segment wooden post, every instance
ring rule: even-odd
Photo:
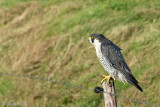
[[[108,84],[108,80],[104,80],[104,83],[103,81],[102,85],[104,92],[108,92],[106,93],[103,93],[105,102],[105,107],[117,107],[117,105],[116,96],[113,96],[116,94],[115,91],[114,81],[113,78],[111,78],[109,83]],[[110,94],[109,94],[108,93],[112,93]],[[112,94],[113,94],[114,95],[110,95]]]

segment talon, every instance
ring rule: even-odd
[[[103,79],[101,81],[101,85],[103,83],[106,78],[108,80],[108,84],[109,82],[112,77],[109,75],[110,76],[103,75]],[[113,78],[115,82],[115,80],[117,79]]]
[[[105,80],[107,79],[108,80],[108,84],[109,82],[112,77],[109,75],[110,76],[103,75],[103,79],[101,81],[101,85],[104,81]],[[115,79],[114,80],[115,82]]]

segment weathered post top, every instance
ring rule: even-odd
[[[116,96],[113,95],[117,94],[115,92],[114,80],[112,77],[109,82],[109,84],[107,78],[102,84],[102,88],[103,86],[104,94],[103,92],[105,103],[105,107],[117,107],[117,105]],[[106,92],[108,93],[105,93]]]

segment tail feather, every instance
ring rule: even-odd
[[[138,82],[134,77],[132,74],[128,76],[128,78],[127,82],[133,85],[137,88],[142,92],[143,92],[142,88],[139,86]]]
[[[134,86],[140,90],[142,92],[143,92],[142,88],[138,85],[140,84],[134,84]]]
[[[130,81],[127,82],[133,85],[137,88],[142,92],[143,92],[142,88],[140,87],[138,83]]]

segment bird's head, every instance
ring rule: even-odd
[[[93,44],[98,43],[96,42],[100,42],[100,43],[106,40],[106,37],[104,35],[96,33],[97,34],[92,34],[88,39],[89,42]]]

